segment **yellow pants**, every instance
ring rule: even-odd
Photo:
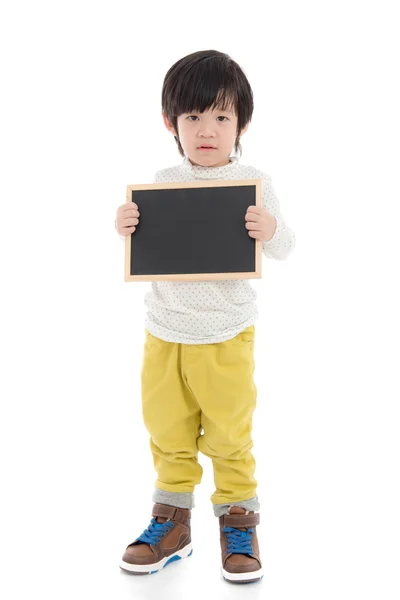
[[[150,446],[157,475],[155,487],[168,492],[193,492],[195,486],[201,482],[203,470],[198,461],[198,451],[211,458],[214,471],[215,491],[211,497],[212,504],[232,503],[252,498],[256,495],[255,460],[251,452],[253,445],[251,434],[253,413],[256,406],[257,389],[253,380],[254,368],[254,344],[255,330],[253,324],[230,340],[218,343],[196,345],[167,342],[151,335],[146,329],[146,336],[141,376],[142,388],[142,404],[144,423],[150,435]]]

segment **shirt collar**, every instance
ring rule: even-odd
[[[185,170],[193,174],[196,179],[224,179],[228,174],[232,172],[238,164],[238,156],[229,156],[230,162],[226,165],[218,167],[211,166],[207,166],[193,165],[189,160],[188,156],[185,156],[182,165]]]

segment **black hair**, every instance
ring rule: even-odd
[[[235,152],[242,152],[239,133],[251,120],[254,107],[252,90],[244,73],[238,64],[227,54],[214,50],[205,50],[192,53],[177,61],[168,71],[165,76],[162,91],[162,112],[172,124],[178,136],[174,136],[181,156],[186,156],[180,142],[177,121],[179,116],[184,113],[201,112],[215,108],[222,110],[232,108],[238,118],[235,145]]]

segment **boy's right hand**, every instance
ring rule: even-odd
[[[117,211],[115,227],[119,235],[125,236],[133,233],[136,229],[136,227],[139,222],[139,218],[140,214],[138,210],[138,206],[133,202],[129,202],[131,203],[126,203],[120,206]]]

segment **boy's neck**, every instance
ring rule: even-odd
[[[225,166],[229,164],[230,164],[231,160],[229,158],[221,164],[213,165],[209,165],[210,168],[219,167]],[[189,162],[194,166],[207,166],[207,165],[201,165],[192,161],[190,158],[188,158]]]

